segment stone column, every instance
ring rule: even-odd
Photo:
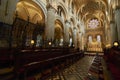
[[[54,36],[55,24],[55,10],[50,3],[48,3],[47,8],[47,19],[45,31],[46,40],[49,41],[53,41],[54,40]]]
[[[19,0],[1,0],[0,11],[0,22],[6,23],[11,25],[13,23],[13,19],[14,15],[13,14],[15,13],[16,5]]]
[[[77,30],[75,28],[73,31],[73,43],[75,48],[77,48]]]
[[[86,43],[85,38],[85,34],[82,33],[81,36],[81,49],[84,50],[85,50],[85,43],[86,45],[85,41]]]
[[[113,21],[111,21],[110,24],[111,36],[111,44],[113,47],[113,42],[117,40],[117,29],[115,25],[115,22]]]
[[[115,11],[115,20],[117,27],[117,32],[116,30],[118,37],[118,41],[120,41],[120,7],[117,7]]]
[[[69,40],[70,42],[69,37],[69,32],[70,22],[68,21],[66,21],[64,29],[64,45],[67,46],[69,45]]]
[[[79,37],[78,35],[79,39],[79,46],[78,46],[81,51],[82,47],[82,34],[83,33],[79,32]]]

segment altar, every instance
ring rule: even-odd
[[[91,51],[100,52],[104,51],[102,49],[102,43],[95,40],[96,41],[88,42],[87,47],[87,51]]]

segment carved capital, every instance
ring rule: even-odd
[[[57,11],[49,2],[46,6],[47,10],[51,9],[55,11],[56,13]]]
[[[70,21],[69,20],[65,20],[65,23],[69,23],[70,25]]]
[[[46,6],[47,10],[48,9],[52,8],[52,6],[49,2]]]

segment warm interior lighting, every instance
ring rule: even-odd
[[[106,14],[108,17],[108,12],[106,10]]]
[[[119,45],[118,42],[114,42],[114,44],[113,45],[117,47]]]
[[[109,5],[111,1],[112,0],[108,0]]]
[[[34,40],[31,40],[31,44],[33,45],[34,44]]]
[[[110,48],[111,46],[111,44],[107,44],[106,47],[106,48]]]
[[[47,44],[51,45],[53,43],[50,42]]]

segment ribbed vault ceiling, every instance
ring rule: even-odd
[[[108,10],[108,0],[73,0],[73,4],[74,3],[77,10],[76,10],[79,15],[81,15],[81,18],[86,21],[87,20],[91,18],[100,18],[100,19],[104,16],[106,15],[106,11]]]

